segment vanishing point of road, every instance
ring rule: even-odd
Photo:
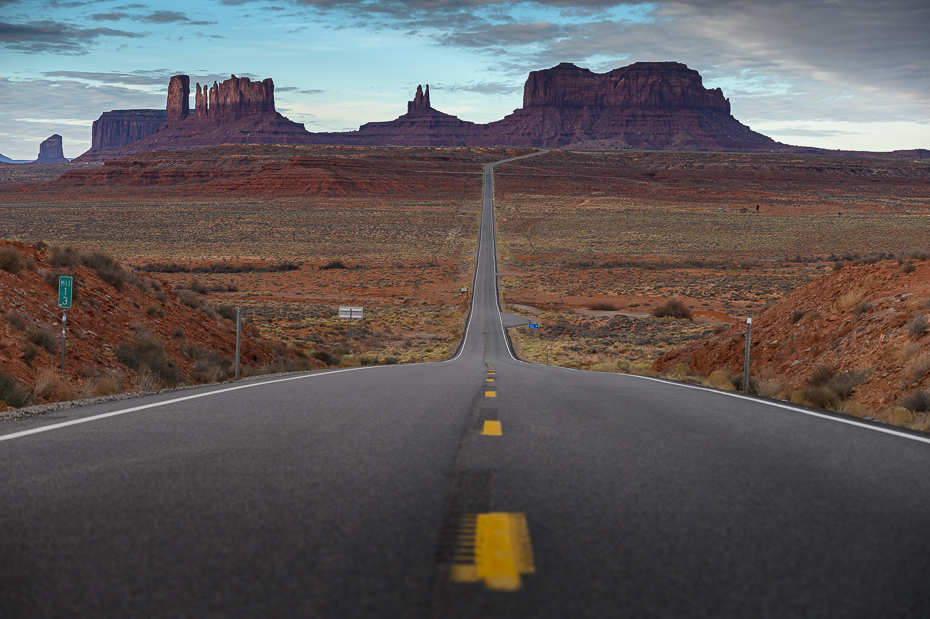
[[[761,399],[642,377],[582,371],[523,363],[513,357],[504,328],[526,321],[500,312],[494,228],[493,169],[485,168],[480,238],[469,322],[459,352],[447,362],[333,370],[196,388],[65,410],[0,425],[0,618],[96,617],[475,617],[930,617],[930,440],[906,431]]]

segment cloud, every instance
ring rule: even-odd
[[[489,81],[487,82],[473,82],[466,84],[437,84],[431,88],[435,91],[453,92],[471,92],[486,95],[507,95],[522,92],[523,88],[522,83],[508,82],[497,82]]]
[[[98,21],[118,21],[126,19],[130,17],[129,13],[121,12],[112,12],[108,13],[97,13],[91,15],[91,19]]]
[[[133,16],[132,19],[148,23],[159,24],[174,24],[197,25],[210,25],[216,23],[205,21],[194,21],[187,17],[184,13],[176,11],[160,10],[148,14]]]
[[[320,89],[301,89],[297,87],[291,86],[276,86],[275,89],[276,93],[287,92],[292,92],[300,94],[309,95],[316,95],[325,93],[328,90]]]
[[[37,53],[50,52],[68,54],[85,54],[89,46],[99,38],[106,37],[141,38],[146,35],[137,33],[107,28],[81,28],[58,22],[46,21],[19,24],[0,22],[0,46],[9,50],[27,53]]]

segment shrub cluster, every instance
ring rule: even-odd
[[[653,315],[660,318],[667,317],[672,317],[677,319],[692,320],[692,314],[682,301],[676,299],[672,299],[665,303],[654,308]]]
[[[114,354],[120,362],[137,371],[148,371],[170,385],[178,384],[180,377],[177,362],[169,356],[164,347],[159,340],[147,332],[141,331],[135,335],[131,344],[127,342],[120,342],[114,348]]]
[[[349,268],[339,259],[334,259],[319,267],[320,270],[343,269]]]
[[[118,291],[122,291],[124,284],[128,284],[141,290],[145,290],[145,283],[132,268],[123,266],[114,258],[106,252],[99,250],[92,250],[82,251],[70,246],[52,246],[49,251],[48,262],[57,269],[72,267],[76,264],[80,264],[94,270],[101,279]],[[47,274],[46,279],[48,284],[57,290],[58,284],[58,276],[72,274],[59,271],[59,272]]]
[[[837,373],[834,368],[825,366],[817,366],[806,381],[806,386],[801,392],[801,396],[811,405],[820,408],[834,408],[841,402],[847,399],[852,393],[855,387],[863,383],[866,377],[863,373],[848,371]]]
[[[602,311],[614,311],[618,309],[617,305],[615,303],[607,301],[597,301],[590,304],[589,307],[591,310]]]
[[[919,337],[927,333],[928,329],[930,329],[930,322],[925,314],[916,314],[909,319],[907,323],[907,327],[910,334],[916,337]]]
[[[904,398],[899,404],[901,406],[916,413],[925,412],[930,412],[930,394],[926,391],[918,391]]]
[[[18,274],[22,268],[23,264],[23,260],[21,252],[15,247],[9,246],[0,247],[0,269],[7,271],[13,274]]]
[[[13,377],[0,371],[0,402],[4,403],[8,406],[12,406],[18,408],[32,403],[32,398],[29,392],[20,386],[19,382]]]

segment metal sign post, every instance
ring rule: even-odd
[[[72,306],[73,286],[73,277],[69,276],[61,276],[59,280],[58,307],[63,309],[62,326],[61,351],[61,373],[64,374],[66,347],[66,337],[67,309]]]
[[[339,318],[350,319],[349,334],[349,353],[352,354],[352,319],[363,319],[363,307],[339,306]]]
[[[241,344],[242,308],[237,306],[236,315],[236,350],[235,373],[235,379],[240,379],[240,366]]]
[[[743,392],[748,394],[749,380],[750,347],[751,339],[751,330],[752,318],[747,316],[747,318],[744,364],[743,381]]]

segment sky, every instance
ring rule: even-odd
[[[753,129],[785,143],[836,149],[882,151],[930,147],[930,0],[693,0],[642,2],[607,0],[539,0],[531,3],[494,0],[123,0],[0,0],[0,154],[15,159],[36,159],[40,143],[55,132],[63,136],[64,156],[74,158],[90,147],[92,122],[103,112],[116,109],[165,108],[168,79],[175,74],[190,74],[192,86],[237,77],[274,78],[277,111],[313,131],[355,130],[364,122],[392,120],[403,113],[418,84],[430,84],[432,107],[472,122],[494,122],[520,107],[527,73],[568,61],[599,73],[640,61],[678,61],[700,72],[706,87],[720,87],[731,102],[732,115]]]

